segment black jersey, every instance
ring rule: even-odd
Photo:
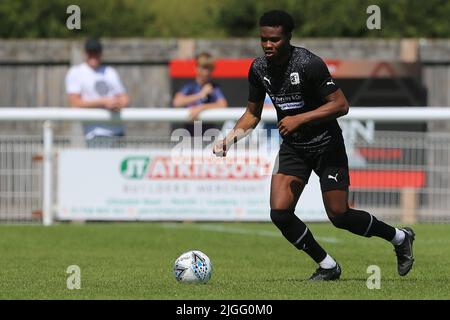
[[[325,64],[321,58],[304,48],[291,46],[290,59],[283,65],[279,66],[272,64],[264,57],[256,58],[251,65],[248,76],[249,84],[249,102],[261,102],[264,98],[267,91],[276,109],[278,121],[285,117],[307,112],[315,109],[326,103],[324,98],[339,88],[334,82]],[[315,124],[305,124],[289,136],[284,137],[284,141],[291,143],[294,147],[309,149],[324,146],[337,139],[342,138],[341,129],[335,119]]]

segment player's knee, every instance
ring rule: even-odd
[[[329,218],[333,225],[338,228],[342,229],[346,229],[347,225],[347,216],[346,216],[348,209],[348,207],[347,203],[337,202],[333,202],[333,203],[325,205],[326,211]]]
[[[270,216],[272,221],[277,227],[282,228],[288,226],[292,218],[293,213],[292,210],[286,209],[271,209]]]
[[[338,217],[343,215],[348,211],[348,207],[347,203],[334,203],[330,204],[326,204],[325,207],[327,214],[330,218],[330,219],[333,218]]]
[[[329,214],[329,218],[332,223],[336,228],[343,229],[347,229],[347,220],[345,214],[344,212],[344,214],[340,214],[331,216]]]
[[[367,234],[369,224],[370,226],[371,217],[368,213],[361,211],[357,211],[352,209],[348,209],[345,213],[333,216],[329,216],[330,220],[335,227],[346,230],[358,235],[371,237]]]

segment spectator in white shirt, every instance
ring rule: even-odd
[[[71,67],[66,76],[66,92],[68,96],[70,106],[78,108],[103,108],[115,112],[117,112],[129,105],[129,97],[115,69],[101,64],[102,46],[99,39],[91,38],[86,41],[85,46],[86,59],[85,62]],[[84,124],[84,134],[89,146],[93,146],[100,142],[112,141],[114,137],[124,136],[124,127],[119,125],[105,124]]]

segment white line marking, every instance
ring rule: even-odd
[[[227,227],[219,225],[199,223],[198,224],[170,223],[162,223],[161,226],[165,228],[172,229],[194,229],[214,232],[229,233],[235,234],[254,235],[269,237],[279,237],[283,236],[277,231],[263,230],[257,230],[249,229],[234,227]],[[316,240],[329,243],[339,243],[343,241],[333,237],[319,237],[315,236]]]

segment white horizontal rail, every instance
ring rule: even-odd
[[[51,177],[53,177],[53,140],[52,121],[156,121],[183,122],[189,120],[189,110],[185,109],[161,108],[131,108],[125,109],[118,113],[100,109],[86,109],[46,107],[38,108],[0,108],[0,122],[11,121],[44,121],[44,160],[43,199],[43,221],[44,225],[51,225],[53,221],[53,194]],[[364,107],[350,108],[350,113],[341,119],[346,120],[371,120],[381,122],[419,122],[440,120],[445,121],[450,120],[450,107]],[[200,114],[199,120],[208,121],[218,121],[235,120],[240,119],[246,108],[226,108],[206,111]],[[262,119],[266,121],[276,121],[276,113],[274,109],[263,111]]]
[[[189,113],[188,109],[159,108],[131,108],[125,109],[120,112],[112,112],[101,109],[88,109],[45,107],[39,107],[37,108],[0,108],[0,121],[87,121],[157,121],[180,122],[189,121]],[[414,122],[437,121],[446,121],[450,120],[450,107],[352,107],[347,115],[341,118],[343,120],[373,120],[377,122]],[[240,119],[246,108],[228,108],[222,109],[209,110],[200,114],[199,119],[207,122],[233,120]],[[263,111],[262,120],[269,121],[276,121],[276,113],[274,109]]]

